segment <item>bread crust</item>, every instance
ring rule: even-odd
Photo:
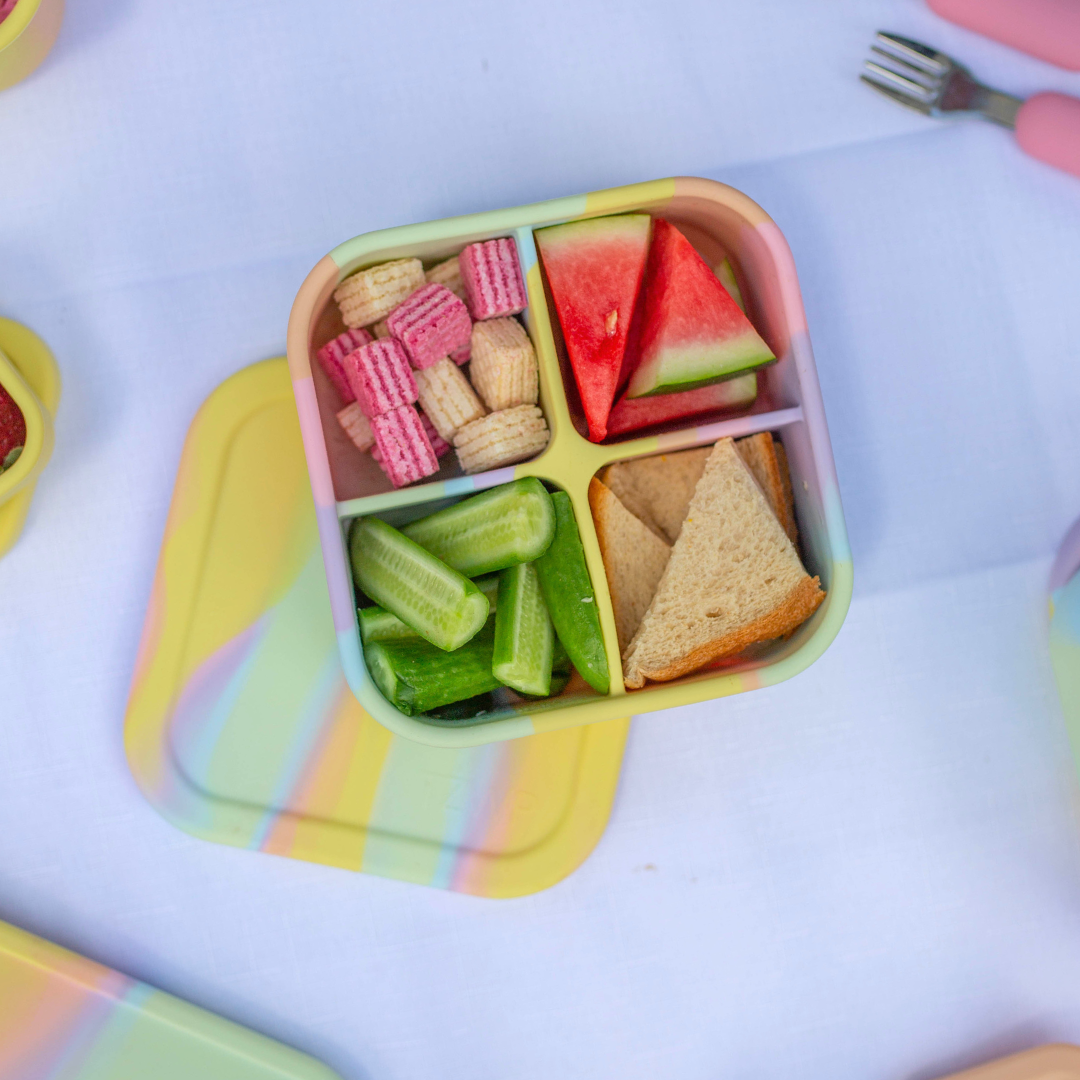
[[[739,652],[751,644],[777,638],[801,625],[820,606],[826,595],[821,589],[819,577],[807,576],[792,590],[781,604],[765,615],[731,633],[702,644],[664,667],[648,670],[639,667],[634,673],[624,671],[624,683],[628,689],[643,688],[647,679],[658,682],[669,681],[696,671],[711,662]]]

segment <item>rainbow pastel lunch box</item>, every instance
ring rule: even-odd
[[[756,203],[730,187],[705,179],[677,177],[521,207],[367,233],[341,245],[319,262],[298,292],[289,323],[288,356],[318,521],[336,633],[347,682],[364,709],[393,732],[434,746],[469,746],[689,704],[774,684],[797,674],[817,659],[834,639],[846,615],[852,591],[852,565],[825,417],[793,259],[780,230]],[[381,695],[365,667],[347,547],[348,529],[355,518],[373,513],[398,526],[483,489],[531,475],[567,491],[574,508],[599,609],[611,676],[611,693],[598,695],[576,678],[558,697],[511,706],[463,722],[404,716]],[[612,462],[697,446],[764,431],[781,438],[789,459],[804,561],[811,575],[819,575],[828,597],[813,616],[789,638],[705,671],[628,692],[624,688],[613,612],[587,494],[590,477]],[[318,349],[345,328],[331,293],[355,270],[408,255],[429,263],[450,257],[470,242],[506,236],[515,238],[530,303],[523,317],[538,355],[541,405],[551,432],[551,442],[540,455],[521,464],[471,476],[462,475],[452,454],[431,481],[394,491],[375,462],[351,445],[335,420],[340,400],[313,357]],[[731,260],[751,319],[779,360],[759,373],[759,394],[753,407],[743,415],[674,423],[659,433],[596,444],[585,439],[581,407],[560,338],[555,335],[532,230],[574,219],[637,211],[664,217],[679,227],[711,266]]]
[[[10,14],[0,24],[0,90],[14,85],[29,76],[45,59],[58,36],[64,12],[64,0],[18,0]]]

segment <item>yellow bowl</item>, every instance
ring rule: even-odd
[[[58,35],[64,11],[64,0],[19,0],[11,14],[0,25],[0,91],[15,84],[32,73],[43,61],[51,49]]]
[[[0,474],[0,556],[6,553],[18,538],[24,524],[38,476],[50,458],[53,447],[53,417],[60,398],[60,375],[54,359],[44,342],[28,329],[10,320],[0,318],[0,383],[11,396],[22,413],[26,424],[26,442],[22,453],[13,466]]]

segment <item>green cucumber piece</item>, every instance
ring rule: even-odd
[[[379,640],[398,640],[417,636],[416,630],[391,613],[377,604],[370,607],[357,609],[361,640],[364,644]],[[491,612],[495,612],[499,579],[497,573],[476,579],[474,583],[488,600]]]
[[[372,641],[383,640],[393,640],[416,637],[416,631],[383,607],[377,605],[357,610],[361,640],[365,645]]]
[[[446,564],[468,577],[474,577],[521,563],[534,561],[546,550],[554,535],[555,517],[549,494],[538,479],[530,477],[493,488],[412,523],[403,529],[405,535]]]
[[[503,570],[499,576],[499,592],[494,634],[493,674],[502,683],[522,693],[537,696],[548,696],[550,688],[554,642],[554,632],[541,592],[535,568],[531,563],[521,563]]]
[[[559,491],[551,495],[556,517],[555,537],[545,554],[535,563],[542,593],[556,633],[565,647],[574,666],[591,687],[603,695],[610,691],[610,675],[595,596],[570,498],[565,492]]]
[[[372,642],[364,650],[365,660],[374,681],[386,699],[404,714],[413,716],[490,692],[501,685],[492,670],[494,620],[490,620],[486,626],[469,641],[453,652],[445,652],[420,638]]]
[[[554,645],[551,680],[548,694],[541,697],[527,694],[521,696],[531,700],[541,700],[558,696],[566,687],[570,680],[573,670],[569,655],[556,635]]]
[[[489,614],[489,602],[474,584],[379,518],[359,518],[353,525],[350,537],[350,554],[355,581],[364,593],[413,629],[418,635],[439,648],[448,651],[460,648],[482,628]]]

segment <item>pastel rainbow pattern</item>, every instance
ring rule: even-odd
[[[191,427],[180,467],[132,686],[125,735],[130,766],[145,795],[164,816],[185,830],[209,840],[484,896],[509,896],[536,891],[562,878],[588,855],[604,830],[613,800],[628,723],[624,720],[471,749],[439,749],[393,735],[364,712],[344,679],[286,363],[277,359],[252,366],[229,379],[208,400]]]
[[[1080,520],[1072,528],[1064,541],[1053,566],[1050,581],[1050,615],[1049,648],[1065,720],[1077,765],[1080,770]]]
[[[611,719],[631,710],[640,712],[673,707],[771,685],[795,675],[815,661],[834,639],[847,614],[853,587],[853,568],[825,416],[794,261],[781,231],[755,202],[727,186],[696,178],[675,178],[622,187],[534,205],[367,233],[339,246],[315,266],[297,295],[289,325],[288,355],[313,495],[342,667],[350,688],[371,716],[395,733],[441,748],[474,746]],[[466,493],[529,474],[560,483],[571,498],[579,523],[592,521],[587,498],[588,479],[602,466],[619,458],[687,447],[762,430],[781,430],[794,474],[806,483],[796,494],[803,544],[828,593],[825,603],[794,637],[759,663],[738,662],[738,671],[711,670],[671,684],[654,684],[624,699],[617,639],[598,542],[588,524],[580,530],[597,598],[612,677],[612,694],[520,707],[512,715],[479,725],[441,726],[401,714],[381,696],[366,670],[357,629],[343,527],[354,517]],[[413,486],[397,491],[337,502],[309,356],[314,327],[338,283],[358,267],[405,256],[438,259],[472,241],[514,235],[531,300],[525,316],[538,351],[541,401],[551,429],[551,444],[537,459],[495,473]],[[760,313],[776,339],[788,342],[776,370],[782,397],[796,405],[606,447],[589,443],[574,430],[564,393],[532,229],[577,218],[628,211],[647,211],[701,218],[738,241],[732,245],[744,270],[753,271]]]
[[[110,1080],[122,1077],[146,1077],[155,1080],[288,1080],[336,1080],[338,1075],[308,1057],[0,921],[0,1080]]]

